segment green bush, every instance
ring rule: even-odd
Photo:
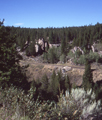
[[[60,61],[64,63],[66,62],[66,58],[65,54],[62,54],[60,57]]]
[[[77,50],[75,53],[75,57],[77,58],[81,57],[79,56],[82,55],[81,51]]]
[[[61,52],[60,54],[60,48],[56,48],[55,47],[48,49],[48,52],[47,53],[43,53],[43,59],[47,61],[45,62],[53,63],[57,63],[59,60]]]
[[[23,89],[18,89],[14,87],[10,87],[9,89],[5,89],[5,90],[0,89],[0,111],[0,120],[8,119],[9,120],[13,119],[28,120],[38,120],[38,119],[42,120],[46,119],[57,120],[63,120],[67,119],[72,120],[83,120],[87,119],[88,120],[90,116],[94,117],[95,116],[97,120],[101,113],[100,101],[99,99],[96,103],[95,98],[95,94],[90,91],[92,90],[87,91],[87,92],[83,90],[85,89],[80,88],[74,89],[71,90],[71,94],[69,94],[69,91],[66,91],[64,96],[63,92],[60,92],[60,94],[58,97],[58,101],[57,103],[49,101],[49,100],[41,102],[38,98],[35,102],[33,94],[36,90],[35,88],[31,87],[31,88],[26,94]]]
[[[68,58],[73,59],[75,59],[72,61],[76,64],[84,65],[85,63],[85,59],[87,58],[91,63],[94,62],[101,63],[102,61],[102,55],[101,57],[98,53],[90,51],[89,54],[83,55],[79,52],[81,51],[76,51],[74,55],[74,52],[73,54],[71,50],[68,54]]]
[[[80,55],[79,59],[78,57],[77,60],[77,64],[83,65],[84,63],[85,65],[85,61],[86,57],[91,63],[93,62],[97,62],[97,63],[101,61],[102,61],[102,57],[97,53],[93,53],[91,50],[90,53],[86,55]],[[76,63],[76,60],[74,60],[74,63]]]
[[[89,55],[87,55],[87,56],[91,62],[98,62],[99,58],[100,58],[99,54],[94,52],[90,51]]]
[[[87,93],[84,89],[80,88],[76,88],[78,89],[73,89],[71,90],[71,94],[70,96],[69,91],[66,91],[66,93],[64,97],[62,93],[62,95],[59,99],[58,105],[60,106],[61,112],[60,114],[63,116],[63,115],[69,119],[72,120],[80,120],[78,119],[83,120],[85,119],[89,120],[88,119],[90,116],[91,115],[94,117],[95,114],[98,118],[98,116],[101,112],[101,106],[100,106],[101,104],[100,99],[98,102],[94,101],[95,99],[95,94],[91,92],[92,90],[87,91]]]
[[[82,65],[85,64],[85,57],[86,59],[85,55],[81,55],[78,60],[78,64]]]
[[[102,51],[102,43],[97,43],[95,46],[95,47],[98,51]]]
[[[67,53],[68,58],[74,58],[75,56],[75,54],[71,51],[69,51],[68,55]]]
[[[73,61],[77,66],[78,63],[78,59],[76,58],[75,57]]]

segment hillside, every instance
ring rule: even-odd
[[[37,56],[39,57],[33,57],[35,58],[27,57],[25,60],[21,60],[20,63],[21,67],[22,65],[26,65],[29,64],[29,68],[28,66],[26,73],[28,77],[28,81],[32,81],[34,77],[35,81],[36,80],[39,78],[40,80],[45,73],[49,78],[52,74],[54,69],[57,75],[57,73],[60,69],[61,70],[64,76],[65,75],[67,74],[69,77],[71,81],[71,83],[75,83],[76,85],[80,86],[82,82],[82,78],[85,68],[85,66],[84,65],[80,66],[82,65],[78,66],[80,65],[73,65],[70,63],[61,64],[61,63],[54,64],[50,64],[41,62],[42,58],[41,60],[41,56]],[[93,78],[94,82],[99,81],[102,79],[102,66],[101,64],[94,63],[90,65],[92,66],[91,67],[93,72]]]
[[[5,119],[20,119],[25,120],[25,118],[28,120],[35,120],[42,119],[40,120],[49,119],[58,119],[63,120],[68,119],[75,120],[84,120],[88,118],[94,117],[98,120],[97,118],[101,117],[102,109],[102,79],[101,81],[102,75],[102,53],[101,55],[102,50],[101,48],[102,44],[101,33],[100,38],[97,35],[92,42],[91,39],[92,35],[87,34],[88,32],[84,34],[84,39],[77,39],[77,43],[73,37],[73,41],[70,45],[70,38],[67,39],[65,32],[63,34],[63,39],[61,39],[61,43],[55,47],[55,43],[53,43],[55,39],[53,34],[51,34],[50,39],[48,39],[52,41],[46,41],[43,39],[34,38],[33,41],[30,38],[30,31],[26,41],[21,41],[22,32],[17,40],[22,44],[16,44],[16,37],[9,33],[10,30],[11,29],[3,26],[0,26],[0,54],[0,86],[1,84],[0,91],[0,118]],[[81,44],[81,40],[84,42]],[[97,45],[96,42],[100,42]],[[77,44],[79,41],[80,45]],[[83,79],[83,84],[81,83]],[[3,22],[0,23],[2,25]],[[101,40],[97,40],[98,38]]]

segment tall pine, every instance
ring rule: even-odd
[[[66,54],[66,50],[67,46],[66,41],[66,35],[64,31],[64,37],[62,38],[65,38],[61,40],[61,54]]]
[[[93,77],[91,69],[91,67],[90,63],[88,59],[86,59],[85,67],[85,71],[83,75],[83,88],[86,90],[93,88]]]
[[[48,98],[48,87],[49,83],[48,82],[48,78],[46,74],[42,77],[41,81],[41,85],[39,89],[39,95],[40,99],[41,99],[44,100],[42,99],[47,100]]]
[[[65,79],[65,90],[68,90],[70,94],[71,92],[71,85],[68,75],[67,75]]]
[[[26,79],[26,77],[22,72],[21,68],[19,64],[19,55],[17,51],[16,45],[15,36],[12,36],[11,38],[10,33],[10,28],[6,27],[3,26],[3,22],[0,22],[0,86],[4,88],[5,87],[12,85],[16,85],[18,86],[25,85],[20,83],[24,82],[22,81]]]
[[[59,95],[59,88],[60,86],[58,78],[56,75],[55,71],[53,71],[53,73],[51,77],[50,86],[49,84],[49,89],[48,89],[51,96],[51,99],[57,100],[57,95]]]

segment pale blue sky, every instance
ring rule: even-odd
[[[51,27],[61,27],[78,26],[82,26],[91,24],[93,25],[97,23],[97,22],[102,23],[102,0],[0,0],[0,17],[1,21],[4,17],[5,21],[4,25],[7,26],[13,26],[18,27],[18,26],[22,27],[33,28],[38,28],[44,27],[42,28]]]

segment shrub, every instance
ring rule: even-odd
[[[75,56],[75,54],[71,51],[69,51],[68,55],[67,53],[68,57],[69,58],[74,58]]]
[[[60,53],[59,48],[56,48],[55,47],[48,49],[48,52],[47,53],[43,53],[43,59],[48,61],[45,62],[53,63],[57,63],[59,61]]]
[[[77,50],[75,53],[75,57],[77,58],[81,57],[79,56],[82,55],[81,51]]]
[[[95,47],[98,51],[102,51],[102,43],[97,43],[95,46]]]
[[[61,112],[60,115],[61,113],[63,117],[63,115],[66,116],[68,119],[73,120],[80,120],[78,119],[82,120],[86,119],[89,120],[87,119],[91,116],[95,116],[97,112],[97,116],[98,115],[101,113],[101,109],[100,105],[101,105],[100,99],[98,102],[94,101],[95,99],[95,95],[96,94],[92,93],[92,90],[88,90],[87,93],[84,89],[80,88],[76,88],[78,89],[72,89],[71,91],[71,96],[67,90],[65,96],[61,95],[63,96],[59,98],[59,100],[58,104],[60,107]],[[98,119],[98,116],[97,117]]]
[[[100,58],[99,54],[94,52],[94,54],[91,50],[88,56],[87,56],[90,61],[93,62],[98,62],[99,58]]]
[[[78,60],[78,64],[82,65],[85,64],[85,55],[81,55]]]
[[[88,120],[91,115],[94,117],[96,114],[96,120],[98,120],[98,115],[99,117],[101,113],[100,100],[98,102],[94,101],[95,97],[95,94],[91,92],[93,90],[90,90],[86,92],[82,88],[74,89],[71,90],[71,94],[70,95],[68,89],[65,94],[65,96],[62,91],[58,97],[58,101],[57,103],[53,102],[50,102],[49,100],[41,102],[38,98],[35,102],[33,94],[36,89],[32,87],[31,88],[28,92],[29,93],[25,93],[24,90],[15,88],[16,87],[11,87],[8,89],[6,89],[2,91],[2,89],[0,89],[0,106],[1,104],[0,111],[0,119],[2,120],[6,119],[11,120],[11,119],[30,120],[38,120],[38,119],[42,120],[47,119],[54,120],[66,120],[64,119],[73,120],[83,120],[87,119]]]
[[[64,63],[66,62],[66,58],[65,54],[62,54],[60,57],[60,61]]]
[[[77,65],[78,63],[78,59],[76,58],[72,61]]]
[[[83,55],[80,54],[80,51],[76,51],[75,54],[70,51],[68,54],[68,58],[74,58],[73,62],[76,64],[84,65],[85,64],[85,60],[86,58],[91,62],[96,62],[99,63],[97,62],[102,62],[102,55],[101,57],[98,53],[90,51],[89,54]]]

